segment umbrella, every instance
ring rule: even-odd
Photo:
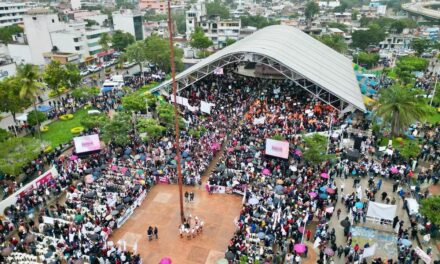
[[[124,203],[126,203],[130,202],[131,198],[130,197],[126,197],[123,199]]]
[[[294,154],[300,157],[302,156],[302,151],[298,149],[296,149],[294,153],[296,153]]]
[[[118,166],[114,165],[112,165],[111,168],[111,170],[116,171],[118,170]]]
[[[306,245],[302,244],[295,244],[294,247],[295,252],[301,254],[305,252],[306,250]]]
[[[53,107],[45,105],[38,105],[37,107],[37,111],[44,112],[46,112],[52,109],[53,109]]]
[[[264,239],[265,235],[265,233],[264,232],[260,232],[257,234],[258,238],[263,239]]]
[[[159,264],[171,264],[172,262],[172,261],[169,257],[165,257],[161,259]]]
[[[72,157],[71,155],[69,159],[72,161],[79,159],[78,158],[78,156],[74,155],[72,155]]]
[[[327,188],[324,186],[319,189],[319,190],[325,193],[326,191],[327,193]]]
[[[319,198],[323,199],[327,199],[328,197],[328,195],[324,193],[320,193],[322,194],[319,194]]]
[[[184,158],[186,158],[190,155],[188,153],[184,151],[182,154],[183,159]]]
[[[93,175],[91,174],[87,174],[89,175],[85,176],[85,182],[89,184],[93,182],[94,180]]]
[[[327,193],[331,194],[335,193],[335,189],[329,188],[326,189]]]
[[[225,257],[227,260],[231,260],[230,261],[235,259],[235,254],[233,252],[229,251],[227,252],[226,252]]]
[[[119,210],[113,210],[111,213],[112,216],[116,216],[119,212]]]
[[[248,202],[250,205],[254,205],[258,204],[259,200],[257,198],[253,197],[249,199]]]
[[[145,172],[141,169],[138,169],[136,173],[139,175],[141,175]]]
[[[341,226],[345,227],[349,227],[350,226],[350,222],[349,221],[344,219],[345,220],[343,220],[340,222]]]
[[[402,239],[400,243],[405,246],[410,246],[412,244],[410,240],[406,239]]]
[[[315,198],[317,195],[317,193],[315,192],[309,192],[309,196],[312,198]]]
[[[391,167],[390,171],[392,171],[390,172],[395,174],[399,172],[398,171],[397,167]]]
[[[363,204],[362,202],[357,202],[356,201],[355,206],[357,209],[362,209],[364,205]]]
[[[304,226],[300,226],[299,228],[298,226],[298,230],[300,233],[304,233],[305,229],[304,230]]]
[[[326,173],[321,173],[321,177],[327,179],[329,178],[329,175]]]
[[[223,258],[219,260],[218,259],[217,264],[228,264],[229,263],[227,259]]]
[[[262,174],[265,175],[269,175],[270,174],[270,170],[266,168],[265,167],[262,171]]]
[[[325,255],[329,256],[333,256],[334,255],[334,251],[329,247],[325,248],[324,251]]]

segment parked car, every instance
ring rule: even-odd
[[[111,61],[107,61],[103,63],[104,68],[110,67],[112,65]]]
[[[125,69],[133,67],[136,63],[134,62],[124,62],[123,67]]]
[[[101,70],[101,67],[96,65],[90,65],[86,68],[91,72],[96,72]]]
[[[80,72],[80,76],[85,76],[89,74],[91,72],[87,69],[82,69]]]

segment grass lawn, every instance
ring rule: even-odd
[[[59,145],[70,141],[76,135],[71,133],[70,130],[75,127],[81,126],[80,120],[87,115],[87,110],[81,109],[73,114],[74,118],[70,120],[62,121],[64,120],[59,120],[55,121],[48,125],[49,131],[41,133],[42,140],[48,142],[54,148]]]

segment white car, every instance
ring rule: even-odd
[[[107,61],[103,63],[103,66],[106,68],[111,66],[113,64],[109,61]]]
[[[80,76],[85,76],[89,74],[90,73],[88,69],[85,69],[80,71]]]
[[[124,69],[129,68],[130,68],[136,64],[135,62],[124,62],[123,67]]]
[[[96,72],[102,69],[100,68],[102,67],[100,67],[96,65],[90,65],[86,68],[91,72]]]

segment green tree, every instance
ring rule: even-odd
[[[0,81],[0,95],[1,101],[0,108],[0,112],[7,112],[11,113],[14,121],[16,121],[16,113],[20,113],[30,105],[31,105],[31,101],[25,98],[20,97],[20,93],[22,86],[20,80],[16,77],[9,77]]]
[[[186,32],[186,20],[185,13],[181,11],[179,11],[175,10],[177,11],[172,11],[172,14],[173,20],[175,23],[176,24],[178,33],[183,34]]]
[[[38,69],[36,66],[29,64],[25,64],[17,67],[17,76],[21,83],[21,89],[19,94],[21,98],[29,101],[33,103],[35,112],[37,110],[36,101],[37,97],[41,92],[40,88],[42,85],[38,82],[39,76]],[[41,123],[37,122],[37,132],[40,139],[41,139],[40,130],[40,124]]]
[[[380,58],[380,56],[376,53],[359,52],[359,53],[354,55],[353,57],[353,61],[355,62],[359,62],[359,64],[363,65],[368,68],[371,68],[377,64]]]
[[[31,126],[35,126],[37,124],[41,123],[47,119],[47,117],[45,113],[38,111],[33,110],[28,113],[27,123]]]
[[[440,225],[440,213],[439,215],[440,209],[440,196],[436,195],[422,200],[420,206],[420,213],[426,217],[427,217],[430,222],[436,225]]]
[[[331,28],[337,28],[345,32],[349,31],[348,30],[347,26],[344,24],[336,22],[330,22],[329,24],[328,22],[328,27]]]
[[[127,32],[122,32],[121,30],[117,30],[113,33],[111,43],[112,41],[112,47],[117,50],[120,51],[124,51],[128,45],[132,44],[136,41],[135,40],[134,36]]]
[[[390,26],[391,33],[392,32],[394,32],[399,34],[403,32],[403,31],[406,26],[405,22],[402,20],[395,20]]]
[[[417,142],[413,141],[407,141],[409,142],[404,142],[404,144],[397,147],[402,157],[407,158],[405,159],[415,158],[419,155],[421,150],[420,146]]]
[[[5,141],[10,138],[11,138],[12,135],[7,130],[0,128],[0,143]]]
[[[200,27],[196,27],[194,32],[191,34],[191,38],[190,43],[191,47],[202,50],[204,55],[206,49],[213,45],[213,43],[205,34],[202,28]]]
[[[340,13],[344,13],[348,6],[349,5],[345,2],[341,2],[339,6],[335,7],[333,10],[333,12]]]
[[[132,61],[138,64],[140,68],[141,73],[142,71],[142,63],[146,61],[148,59],[147,54],[147,50],[145,42],[142,41],[138,41],[134,43],[128,46],[127,46],[125,54],[128,61]],[[160,52],[158,49],[156,52]]]
[[[411,42],[411,46],[416,52],[419,56],[427,50],[430,46],[430,42],[428,39],[422,38],[414,38]]]
[[[339,35],[335,34],[326,34],[328,35],[323,35],[320,37],[318,37],[319,42],[320,41],[331,48],[337,51],[338,52],[342,53],[346,52],[348,47],[343,37]]]
[[[87,129],[96,128],[100,128],[104,126],[105,124],[109,122],[109,119],[107,115],[103,114],[95,114],[91,115],[88,115],[84,117],[80,120],[80,124]]]
[[[111,39],[110,35],[107,33],[102,33],[98,42],[102,49],[102,51],[108,51],[110,47]]]
[[[235,43],[237,41],[235,40],[230,38],[226,38],[225,42],[225,46],[229,46]]]
[[[77,65],[76,64],[68,63],[66,64],[65,65],[65,71],[66,77],[65,86],[70,89],[74,89],[78,87],[80,85],[82,78],[80,74],[80,71]]]
[[[153,34],[146,39],[145,38],[146,57],[149,62],[154,64],[166,72],[169,72],[171,67],[170,64],[170,48],[168,40],[160,38],[157,34]],[[178,71],[183,68],[182,57],[183,59],[183,51],[178,48],[174,49],[175,64]]]
[[[213,16],[220,16],[220,18],[225,19],[229,18],[230,12],[228,8],[219,0],[215,0],[212,2],[207,2],[206,5],[206,9],[207,15],[208,17]]]
[[[38,156],[42,149],[42,145],[40,141],[31,138],[25,137],[14,137],[16,138],[11,138],[1,143],[0,144],[0,171],[12,175],[17,176],[23,171],[23,167],[33,160]]]
[[[305,149],[303,152],[303,156],[304,160],[311,163],[311,164],[318,165],[323,162],[333,157],[333,156],[326,153],[327,152],[328,138],[325,136],[318,134],[313,134],[313,135],[305,137],[304,138],[305,145]]]
[[[156,107],[159,118],[159,121],[161,125],[163,125],[168,128],[173,129],[174,129],[174,116],[175,118],[174,111],[174,107],[172,104],[168,103],[161,103]],[[184,124],[183,120],[179,115],[179,126],[180,128],[184,128]]]
[[[130,141],[129,133],[132,128],[131,118],[128,114],[122,113],[116,113],[111,120],[104,124],[102,128],[102,139],[107,143],[111,141],[117,145],[123,146],[129,143]]]
[[[144,96],[147,103],[149,107],[151,107],[155,108],[156,105],[158,100],[157,96],[153,95],[152,93],[147,91],[147,92],[144,93]]]
[[[71,93],[72,97],[73,97],[78,100],[81,99],[85,100],[89,100],[93,98],[98,95],[99,95],[100,91],[98,88],[94,87],[84,87],[73,90]]]
[[[52,91],[58,96],[60,95],[60,88],[65,87],[67,82],[67,74],[65,69],[61,63],[57,61],[51,61],[45,68],[43,74],[43,80]]]
[[[248,15],[240,17],[242,27],[249,27],[247,26],[255,27],[259,29],[272,25],[275,25],[281,23],[278,21],[276,21],[272,19],[269,19],[265,17],[258,15],[254,16]]]
[[[314,1],[310,1],[306,3],[304,14],[307,20],[313,20],[313,17],[317,14],[319,13],[319,8],[318,4]]]
[[[10,25],[12,26],[8,26],[0,28],[0,42],[6,44],[8,44],[12,42],[12,36],[23,32],[23,28],[17,25]]]
[[[137,128],[140,133],[146,133],[147,135],[147,139],[155,139],[163,135],[163,134],[166,130],[166,128],[165,127],[160,125],[157,120],[149,118],[143,118],[139,120],[138,121],[136,125]]]
[[[371,24],[368,30],[358,30],[352,33],[352,46],[355,47],[365,50],[369,45],[376,45],[381,41],[385,39],[385,31],[377,24]]]
[[[379,95],[379,99],[373,104],[374,108],[374,114],[382,118],[385,124],[389,124],[391,128],[391,132],[393,136],[398,136],[409,128],[407,127],[417,121],[422,120],[432,113],[432,109],[422,97],[418,96],[418,92],[407,88],[395,85],[388,88],[380,90]]]
[[[122,106],[123,106],[125,110],[137,112],[140,111],[145,112],[146,106],[146,101],[144,97],[134,93],[130,93],[132,94],[128,94],[123,97],[122,98]]]

